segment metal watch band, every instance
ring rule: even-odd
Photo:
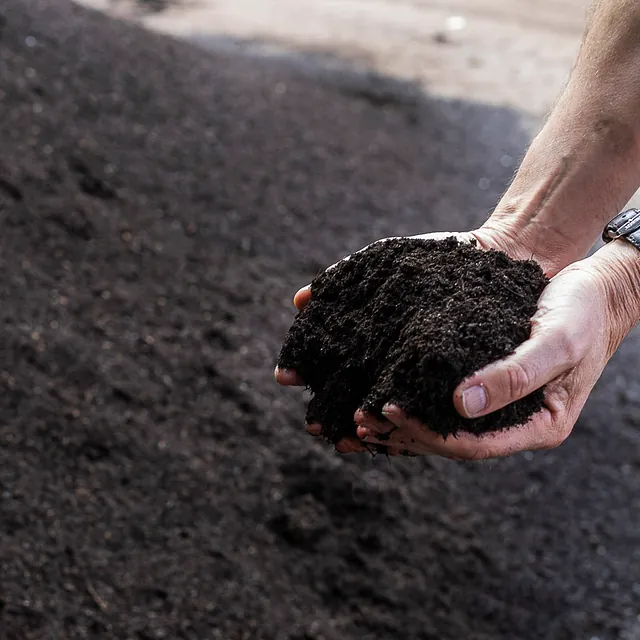
[[[629,209],[619,214],[608,223],[603,232],[602,238],[605,243],[620,237],[624,238],[640,250],[640,209]]]

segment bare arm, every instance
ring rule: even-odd
[[[592,7],[581,49],[565,91],[553,109],[545,125],[533,142],[511,186],[484,227],[487,232],[500,234],[504,240],[511,238],[514,253],[528,258],[533,255],[551,275],[585,255],[605,225],[628,201],[640,184],[640,3],[636,0],[597,0]]]

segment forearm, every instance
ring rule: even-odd
[[[536,257],[551,274],[585,255],[606,223],[624,206],[640,184],[640,0],[601,0],[594,4],[581,49],[569,82],[542,130],[534,140],[511,186],[484,228],[507,236],[521,257]]]

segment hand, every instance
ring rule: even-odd
[[[522,247],[518,250],[512,240],[507,240],[507,234],[497,235],[487,229],[482,228],[475,231],[464,233],[436,233],[414,236],[418,238],[438,240],[453,236],[465,242],[475,241],[481,249],[493,248],[505,251],[515,258],[529,258],[531,254],[528,248]],[[346,453],[371,450],[371,448],[356,438],[347,438],[337,443],[336,448],[339,452]],[[280,384],[290,386],[304,386],[304,381],[292,370],[281,370],[276,368],[275,375],[276,379]],[[294,304],[299,311],[305,307],[311,298],[311,290],[309,285],[299,290],[294,297]],[[321,425],[307,425],[307,431],[315,436],[319,436],[321,432]],[[399,453],[394,447],[389,447],[389,453],[393,455]]]
[[[468,418],[481,416],[497,410],[546,385],[545,407],[524,426],[479,436],[463,433],[455,438],[443,439],[418,421],[406,417],[398,406],[386,406],[383,412],[388,421],[383,423],[360,411],[356,413],[357,435],[367,443],[386,444],[396,451],[414,454],[439,454],[450,458],[474,460],[506,456],[520,451],[554,448],[563,442],[571,432],[590,393],[608,361],[632,327],[640,320],[640,252],[624,240],[618,240],[606,246],[589,258],[569,266],[552,279],[540,298],[538,311],[533,320],[531,337],[506,359],[490,365],[463,382],[454,393],[454,404],[461,415]]]

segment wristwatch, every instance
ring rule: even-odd
[[[640,209],[629,209],[619,214],[610,221],[606,226],[603,232],[602,239],[606,243],[618,238],[624,238],[640,250]]]

